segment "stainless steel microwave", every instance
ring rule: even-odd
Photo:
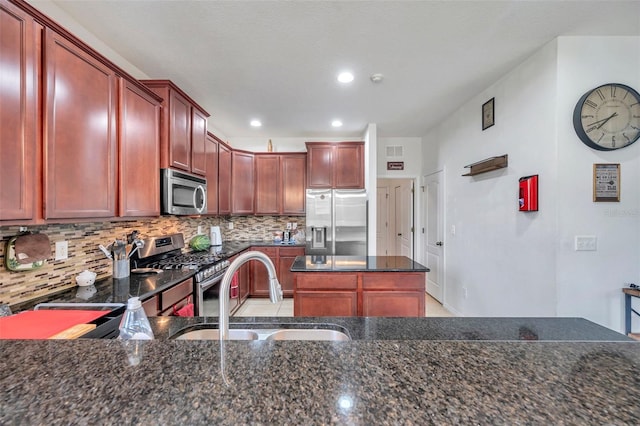
[[[207,187],[207,182],[205,178],[180,171],[169,169],[161,169],[161,206],[162,214],[181,215],[197,215],[206,213]]]

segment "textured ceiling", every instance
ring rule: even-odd
[[[428,129],[548,42],[561,35],[640,35],[640,1],[295,1],[262,1],[56,0],[55,4],[151,78],[171,79],[212,115],[210,122],[231,140],[235,137],[349,137],[362,135],[367,123],[376,123],[379,136],[423,136]],[[338,84],[335,76],[343,69],[351,69],[357,78],[349,87]],[[264,127],[258,129],[248,127],[251,118],[261,118]],[[333,118],[340,118],[345,124],[339,131],[330,127]],[[375,84],[368,79],[374,73],[384,74],[383,82]]]

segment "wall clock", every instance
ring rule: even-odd
[[[482,131],[494,125],[495,124],[494,109],[494,99],[496,98],[492,98],[488,101],[482,105]]]
[[[640,138],[640,94],[631,87],[616,83],[610,83],[598,87],[587,92],[579,99],[574,110],[573,117],[574,128],[581,141],[588,146],[596,150],[607,151],[623,148],[632,144]]]

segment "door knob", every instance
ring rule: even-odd
[[[443,246],[443,242],[441,241],[439,241],[435,243],[437,246]]]
[[[396,234],[399,236],[402,236],[402,234],[400,233]]]

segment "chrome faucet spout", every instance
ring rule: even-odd
[[[252,260],[257,260],[263,263],[267,269],[269,278],[269,287],[270,299],[273,304],[283,300],[283,298],[281,286],[277,278],[275,266],[266,254],[256,251],[249,251],[238,256],[229,266],[223,276],[220,288],[219,303],[219,316],[220,340],[228,340],[229,334],[229,294],[232,278],[236,271],[246,262]]]

